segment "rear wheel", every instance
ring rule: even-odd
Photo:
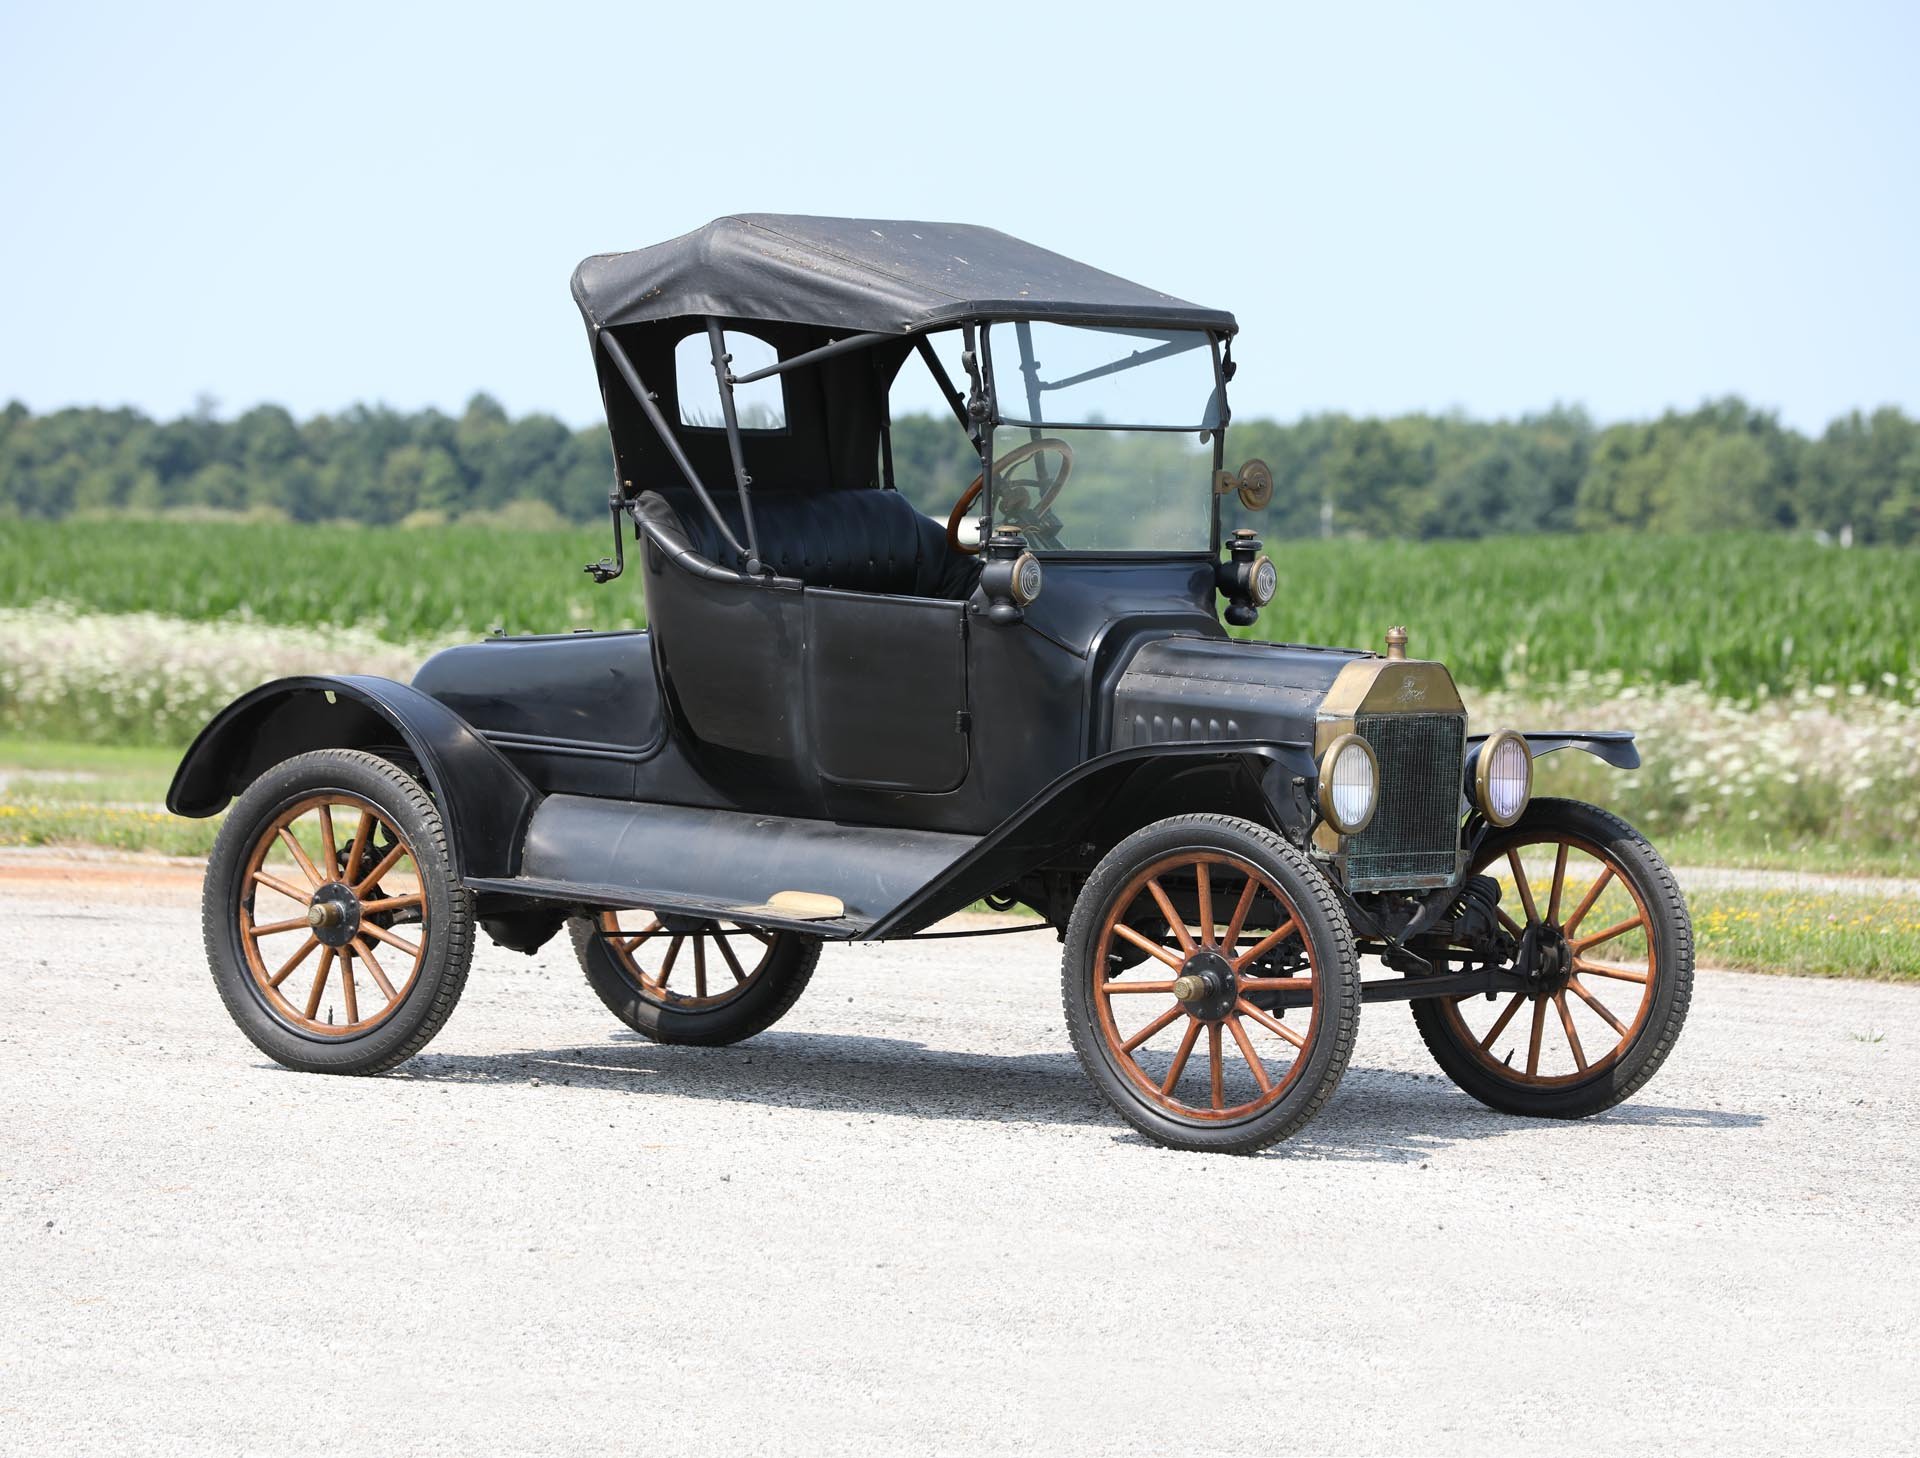
[[[791,932],[765,931],[724,922],[641,911],[606,911],[593,921],[575,920],[571,929],[576,951],[589,984],[613,1014],[639,1034],[659,1043],[712,1046],[739,1042],[769,1028],[791,1008],[810,979],[818,960],[820,939]]]
[[[1520,1115],[1571,1118],[1597,1113],[1629,1097],[1650,1079],[1676,1042],[1689,1006],[1693,971],[1692,933],[1685,901],[1670,871],[1649,843],[1621,819],[1581,801],[1536,800],[1515,826],[1488,837],[1473,869],[1501,880],[1501,921],[1519,945],[1513,968],[1529,978],[1530,987],[1489,1000],[1480,995],[1412,1002],[1415,1021],[1436,1062],[1463,1089],[1490,1107]]]
[[[1090,1078],[1121,1116],[1147,1136],[1178,1149],[1249,1153],[1292,1134],[1314,1116],[1338,1086],[1355,1039],[1360,1003],[1358,964],[1351,933],[1322,874],[1297,849],[1258,824],[1216,815],[1193,815],[1157,822],[1120,843],[1096,868],[1075,904],[1063,962],[1063,1002],[1073,1046]]]

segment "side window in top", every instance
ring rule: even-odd
[[[896,489],[920,512],[943,522],[981,466],[965,428],[958,423],[935,378],[917,352],[908,356],[894,379],[890,393],[891,443]],[[929,335],[929,343],[958,388],[965,391],[967,377],[960,362],[961,334],[957,329]]]
[[[681,425],[702,429],[721,429],[725,422],[708,336],[704,329],[680,340],[675,350],[676,388]],[[736,386],[733,393],[739,424],[743,431],[781,431],[787,427],[782,376],[776,375],[751,383]],[[764,340],[739,331],[724,332],[725,349],[732,356],[731,371],[736,377],[757,371],[778,362],[776,350]]]

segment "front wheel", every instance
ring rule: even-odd
[[[1256,823],[1215,815],[1190,815],[1157,822],[1121,842],[1095,869],[1074,906],[1063,961],[1063,999],[1068,1029],[1082,1066],[1101,1093],[1131,1125],[1157,1142],[1187,1150],[1247,1154],[1288,1136],[1310,1120],[1331,1096],[1346,1068],[1356,1034],[1360,1003],[1358,964],[1351,932],[1324,877],[1299,850]]]
[[[224,1003],[241,1030],[275,1061],[302,1071],[365,1074],[387,1071],[421,1049],[446,1021],[465,986],[473,945],[475,920],[470,893],[454,878],[444,824],[423,786],[388,760],[357,750],[329,749],[302,755],[267,771],[239,796],[224,822],[209,861],[203,893],[203,929],[211,970]]]
[[[1466,1092],[1496,1110],[1526,1116],[1576,1118],[1597,1113],[1629,1097],[1650,1079],[1676,1042],[1689,1008],[1694,947],[1686,902],[1672,874],[1650,844],[1620,818],[1581,801],[1537,799],[1512,828],[1489,835],[1473,868],[1501,881],[1501,920],[1518,947],[1512,968],[1528,979],[1528,988],[1489,1000],[1481,995],[1417,1000],[1410,1005],[1417,1027],[1438,1065]]]

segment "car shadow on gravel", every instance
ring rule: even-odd
[[[904,1038],[774,1031],[732,1048],[667,1047],[624,1033],[608,1044],[479,1055],[423,1053],[390,1077],[431,1081],[533,1085],[656,1097],[697,1099],[881,1116],[1084,1127],[1107,1130],[1117,1143],[1159,1148],[1127,1129],[1090,1088],[1070,1053],[990,1055],[938,1049]],[[1517,1118],[1489,1110],[1457,1090],[1441,1075],[1353,1066],[1329,1106],[1296,1137],[1267,1151],[1267,1157],[1420,1163],[1458,1142],[1524,1132],[1565,1134],[1585,1124],[1674,1129],[1730,1130],[1758,1128],[1766,1121],[1758,1114],[1630,1102],[1582,1123]]]

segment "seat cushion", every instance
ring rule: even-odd
[[[751,504],[763,563],[777,574],[812,586],[892,595],[960,598],[970,592],[978,567],[971,557],[950,551],[943,526],[920,513],[898,492],[878,489],[756,493]],[[727,545],[711,516],[690,492],[647,493],[670,507],[694,552],[734,571],[744,569],[744,555]],[[736,497],[730,491],[716,499],[735,537],[745,543]]]

